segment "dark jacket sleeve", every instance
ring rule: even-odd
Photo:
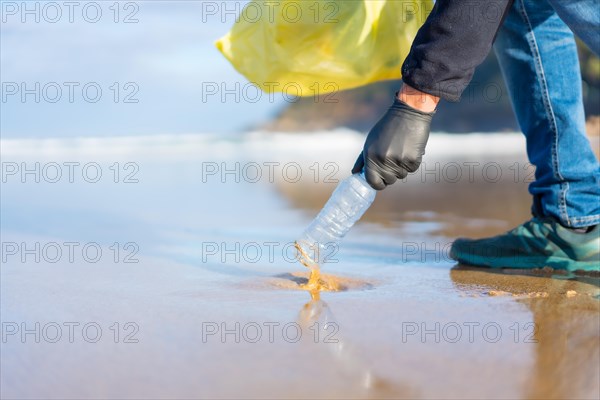
[[[513,0],[437,0],[428,18],[415,37],[410,52],[402,66],[403,82],[423,92],[437,96],[450,101],[458,101],[462,93],[471,80],[476,67],[483,62],[490,50],[496,35]]]

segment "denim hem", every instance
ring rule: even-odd
[[[571,217],[569,227],[578,228],[582,228],[592,226],[599,224],[600,224],[600,215],[591,215],[593,216],[577,217]]]

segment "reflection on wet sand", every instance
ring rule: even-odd
[[[456,288],[463,292],[478,296],[501,295],[512,296],[519,302],[528,306],[532,313],[534,326],[533,338],[535,342],[534,363],[522,397],[540,399],[571,398],[597,398],[600,391],[598,376],[600,376],[600,304],[597,278],[584,278],[588,283],[561,277],[527,276],[512,274],[505,274],[500,271],[465,267],[461,266],[450,270],[450,276]]]
[[[307,273],[293,273],[279,274],[270,282],[278,288],[307,291],[311,298],[301,309],[298,315],[298,323],[304,332],[312,332],[320,340],[312,340],[305,341],[305,345],[324,345],[321,350],[329,352],[333,360],[332,364],[345,376],[345,381],[357,387],[352,391],[357,398],[385,399],[390,398],[415,398],[415,391],[405,386],[390,382],[381,378],[376,375],[366,359],[360,352],[357,347],[340,336],[340,327],[330,307],[321,297],[321,292],[335,292],[351,290],[367,290],[373,288],[373,284],[365,281],[326,274],[321,274],[319,269],[312,269]]]
[[[310,301],[303,306],[298,315],[298,322],[304,331],[319,330],[315,334],[322,338],[325,346],[334,360],[333,364],[346,376],[346,382],[356,387],[353,391],[354,396],[360,398],[385,399],[415,398],[415,391],[406,386],[390,382],[377,376],[365,358],[360,353],[358,348],[339,335],[340,328],[329,306],[320,296],[320,290],[308,290],[311,297]]]

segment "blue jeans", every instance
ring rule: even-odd
[[[535,181],[528,187],[533,197],[532,213],[536,216],[553,218],[563,225],[569,227],[585,227],[600,223],[600,167],[585,133],[585,120],[582,97],[582,86],[578,56],[572,29],[597,55],[600,51],[600,8],[595,0],[515,0],[498,34],[494,47],[501,66],[519,124],[526,137],[529,161],[536,166]]]

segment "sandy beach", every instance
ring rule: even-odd
[[[344,130],[309,134],[174,135],[128,138],[102,138],[39,140],[3,139],[1,143],[2,169],[1,366],[1,397],[22,399],[145,398],[286,398],[537,399],[564,398],[597,399],[600,394],[600,277],[593,276],[511,273],[458,266],[448,257],[449,244],[459,236],[479,237],[502,232],[530,217],[527,185],[534,171],[526,161],[523,138],[516,134],[432,135],[422,172],[378,195],[372,208],[323,264],[324,279],[340,290],[312,296],[300,287],[308,277],[307,269],[295,261],[293,244],[330,195],[337,182],[347,176],[364,139],[359,133]]]

